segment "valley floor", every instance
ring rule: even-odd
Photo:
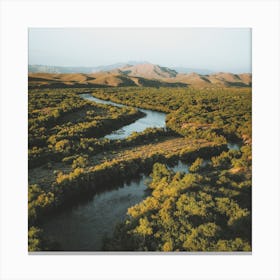
[[[157,90],[133,89],[133,99],[129,89],[119,89],[119,91],[108,89],[95,90],[94,96],[135,106],[167,112],[167,129],[153,128],[132,135],[124,139],[110,141],[103,136],[142,117],[142,112],[130,107],[121,108],[87,101],[81,98],[71,89],[50,89],[30,90],[29,97],[29,251],[55,250],[56,245],[50,242],[40,228],[40,224],[48,217],[55,216],[57,210],[67,210],[67,204],[79,202],[86,197],[124,180],[133,178],[142,173],[151,174],[151,183],[148,187],[152,192],[150,196],[138,204],[128,209],[128,219],[116,229],[112,238],[104,243],[104,250],[120,251],[124,250],[159,251],[250,251],[251,235],[251,145],[245,143],[239,151],[228,151],[226,137],[242,140],[243,135],[247,140],[250,135],[250,95],[248,91],[212,90],[210,96],[198,90],[196,96],[183,89],[163,89]],[[166,168],[165,164],[177,163],[179,159],[190,163],[190,174],[176,174]],[[158,97],[159,91],[162,97],[154,100],[154,104],[145,95]],[[206,166],[203,159],[209,160]]]

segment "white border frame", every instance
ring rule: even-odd
[[[279,2],[271,0],[185,1],[116,1],[29,1],[1,1],[1,146],[0,245],[1,250],[0,261],[0,279],[9,279],[152,279],[280,279],[279,259],[279,166],[279,58]],[[29,27],[249,27],[253,28],[253,205],[253,255],[166,255],[162,256],[146,255],[28,255],[27,248],[27,192],[25,187],[27,182],[27,34]]]

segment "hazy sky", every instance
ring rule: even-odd
[[[226,71],[238,73],[243,72],[251,72],[251,30],[247,28],[121,28],[31,28],[29,31],[29,64],[37,64],[61,66],[94,66],[114,64],[114,63],[132,61],[146,61],[168,67],[175,66],[182,66],[190,68],[198,68],[207,69],[215,71]]]

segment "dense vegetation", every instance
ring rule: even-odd
[[[250,162],[251,152],[249,148],[244,147],[239,151],[222,152],[219,156],[214,157],[205,165],[201,158],[197,158],[190,168],[191,174],[169,171],[165,165],[157,163],[153,166],[152,180],[149,186],[152,190],[152,194],[142,202],[128,209],[128,217],[126,221],[118,226],[112,239],[106,241],[104,250],[112,250],[163,251],[251,251],[251,169]]]
[[[245,141],[250,140],[251,136],[251,88],[214,88],[204,89],[180,88],[122,88],[120,89],[95,89],[92,94],[99,98],[138,107],[156,110],[168,113],[167,118],[167,127],[183,135],[191,135],[191,137],[213,139],[213,135],[217,134],[222,135],[231,140],[243,139]]]
[[[143,113],[136,110],[130,107],[125,107],[121,108],[113,106],[98,104],[82,99],[72,91],[63,89],[65,90],[51,90],[29,91],[28,133],[29,147],[29,167],[37,166],[49,160],[60,160],[65,157],[77,152],[77,147],[84,146],[88,139],[94,140],[143,116]]]
[[[206,251],[251,250],[251,94],[250,89],[208,89],[202,90],[183,88],[108,88],[91,90],[96,97],[128,105],[166,112],[167,129],[150,128],[140,133],[135,133],[122,140],[109,140],[103,136],[143,116],[142,112],[130,107],[121,108],[87,101],[77,95],[88,90],[62,89],[29,90],[29,191],[28,195],[29,223],[29,251],[58,249],[57,244],[50,243],[40,228],[40,223],[50,215],[99,189],[113,187],[116,182],[136,176],[141,172],[152,173],[151,195],[141,203],[129,209],[127,221],[116,229],[114,237],[105,244],[104,250],[156,250],[171,251],[175,250],[198,251]],[[177,161],[179,158],[193,163],[190,168],[191,174],[176,174],[166,168],[164,164]],[[227,151],[226,140],[244,141],[240,152]],[[205,167],[205,159],[212,160]]]

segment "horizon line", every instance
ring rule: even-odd
[[[133,65],[150,64],[155,65],[172,69],[173,68],[183,68],[197,70],[201,70],[211,72],[212,74],[217,73],[230,73],[241,74],[245,73],[252,74],[252,69],[251,71],[241,70],[236,71],[220,70],[214,70],[207,68],[191,66],[190,67],[186,66],[179,65],[167,66],[146,61],[140,62],[142,61],[137,62],[132,60],[133,61],[123,62],[118,62],[93,66],[85,66],[81,65],[77,66],[69,65],[62,65],[42,64],[29,64],[28,62],[28,66],[42,66],[51,67],[72,68],[96,68],[110,66],[120,64],[128,65],[135,66]],[[111,70],[109,70],[100,70],[100,72],[107,72]],[[115,69],[121,68],[123,66],[114,68]],[[133,62],[135,64],[130,64],[129,62]]]

